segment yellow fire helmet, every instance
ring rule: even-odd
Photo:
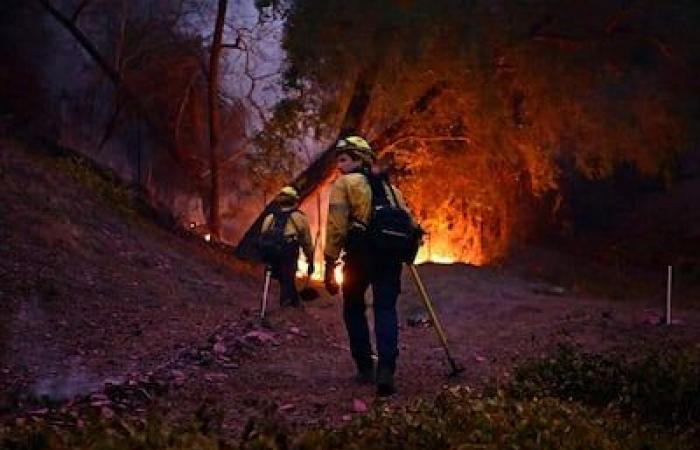
[[[349,136],[339,140],[336,144],[335,148],[341,152],[347,151],[369,163],[371,163],[377,158],[375,153],[367,141],[363,138],[359,136]]]
[[[280,190],[279,195],[279,196],[283,196],[291,198],[297,200],[299,199],[299,195],[297,191],[294,187],[290,186],[285,186]]]

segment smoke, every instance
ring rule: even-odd
[[[43,306],[46,300],[39,295],[33,294],[20,303],[9,324],[7,331],[8,348],[14,356],[13,365],[28,368],[34,381],[29,390],[35,397],[61,401],[70,399],[78,395],[84,395],[99,389],[104,382],[103,378],[86,368],[84,359],[79,356],[72,356],[74,350],[58,344],[49,332],[54,329],[56,318]],[[37,337],[37,332],[43,335]]]
[[[68,372],[44,377],[40,379],[32,386],[31,391],[36,397],[45,398],[55,401],[63,401],[71,399],[79,395],[85,395],[99,389],[102,385],[104,381],[98,379],[96,375],[87,370],[83,367],[71,367]]]

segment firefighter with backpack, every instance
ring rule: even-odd
[[[314,270],[313,256],[314,252],[308,219],[304,213],[298,209],[299,195],[295,188],[286,185],[279,193],[275,202],[276,209],[265,217],[262,224],[259,242],[259,247],[264,260],[272,274],[280,283],[280,305],[296,307],[300,306],[299,295],[296,289],[295,280],[300,246],[305,256],[308,264],[308,275],[313,274]]]
[[[376,383],[378,396],[389,396],[395,392],[394,375],[398,353],[398,322],[396,305],[400,287],[402,264],[413,262],[421,240],[421,230],[414,222],[398,189],[391,185],[386,174],[381,171],[376,163],[376,155],[366,140],[358,136],[349,136],[336,143],[336,164],[341,174],[331,186],[326,230],[324,286],[334,296],[340,288],[333,276],[341,251],[345,251],[343,259],[343,316],[350,343],[350,348],[357,370],[357,380],[364,384]],[[366,313],[365,292],[371,284],[373,295],[373,305],[378,363],[375,368]]]

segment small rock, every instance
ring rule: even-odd
[[[114,418],[115,415],[113,410],[112,409],[107,407],[103,407],[101,410],[101,415],[103,418],[108,420]]]
[[[257,344],[262,345],[269,343],[275,344],[280,345],[279,344],[271,333],[266,332],[262,331],[251,331],[246,334],[242,337],[246,340]]]
[[[342,416],[342,420],[348,422],[346,421],[350,421],[352,420],[352,416],[348,414]]]
[[[363,400],[356,398],[354,399],[353,400],[353,404],[352,408],[354,412],[359,413],[363,413],[368,411],[368,409],[367,405]]]
[[[177,370],[173,370],[171,373],[173,378],[172,382],[176,385],[180,385],[184,384],[186,378],[185,374],[181,371]]]
[[[308,337],[309,335],[308,333],[295,326],[294,326],[289,329],[289,334],[298,336],[303,337]]]
[[[474,359],[475,359],[476,362],[481,363],[482,363],[486,361],[486,358],[480,355],[475,355]]]
[[[221,342],[217,342],[213,347],[213,352],[218,355],[223,355],[226,351],[226,346]]]
[[[112,402],[109,400],[94,400],[96,401],[91,401],[91,406],[96,407],[101,407],[111,405]]]
[[[427,313],[420,311],[422,312],[417,312],[412,314],[408,317],[407,322],[408,326],[415,327],[425,327],[430,326],[430,321],[429,317]]]
[[[566,290],[564,287],[542,283],[535,283],[530,286],[531,291],[536,294],[556,296],[561,296],[565,294]]]
[[[645,324],[654,325],[658,325],[663,322],[663,317],[657,314],[653,313],[648,313],[643,322]]]
[[[204,379],[208,382],[225,381],[228,377],[228,375],[221,373],[209,373],[204,376]]]

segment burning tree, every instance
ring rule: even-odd
[[[366,135],[380,153],[395,160],[399,182],[411,206],[430,234],[425,258],[483,263],[503,255],[512,241],[554,218],[568,200],[562,187],[567,171],[575,170],[590,178],[606,178],[620,163],[630,163],[647,176],[670,174],[675,156],[689,147],[691,114],[698,102],[688,61],[698,43],[688,12],[700,13],[699,8],[687,1],[682,10],[655,2],[613,4],[609,2],[536,2],[359,0],[355,1],[299,0],[280,6],[287,13],[284,45],[287,55],[285,87],[296,108],[285,108],[283,121],[292,122],[312,111],[332,129],[324,138],[344,130]],[[674,24],[673,33],[667,27],[668,20]]]

